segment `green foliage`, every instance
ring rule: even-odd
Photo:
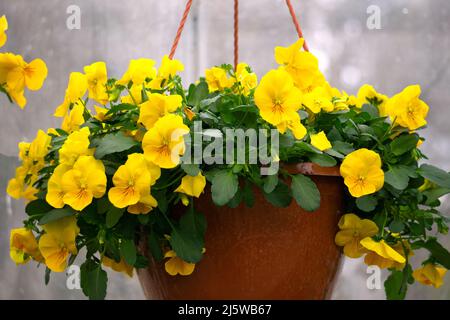
[[[42,225],[58,220],[65,217],[71,216],[76,214],[76,211],[71,208],[66,206],[66,207],[59,209],[53,209],[48,212],[45,213],[39,220],[39,224]]]
[[[234,196],[238,190],[239,183],[238,176],[227,170],[221,170],[216,172],[213,177],[211,182],[211,186],[212,198],[215,204],[219,206],[222,206],[228,203]]]
[[[88,260],[82,264],[80,270],[80,282],[83,293],[87,296],[92,300],[100,300],[104,299],[106,295],[107,277],[106,272],[102,269],[100,264],[92,260]]]
[[[123,132],[118,132],[116,133],[108,134],[103,137],[99,138],[94,144],[96,148],[95,152],[95,156],[97,159],[101,159],[107,155],[111,154],[125,151],[130,149],[139,145],[132,137],[125,136]]]
[[[320,193],[316,185],[310,178],[302,174],[298,174],[292,177],[292,183],[291,187],[293,196],[299,206],[300,206],[307,211],[313,211],[317,210],[320,206]]]

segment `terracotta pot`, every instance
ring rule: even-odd
[[[147,254],[146,241],[141,241],[141,249],[151,262],[149,268],[138,270],[138,275],[147,299],[326,299],[332,288],[333,280],[339,265],[340,253],[334,242],[338,221],[343,209],[343,185],[338,168],[324,168],[311,164],[296,164],[287,167],[290,172],[310,175],[317,185],[321,194],[321,207],[313,213],[303,211],[293,200],[288,208],[276,208],[266,201],[260,191],[255,189],[255,204],[251,209],[242,204],[238,208],[216,207],[207,192],[196,201],[196,208],[206,215],[208,225],[206,236],[206,253],[202,261],[196,265],[195,271],[189,276],[169,276],[164,269],[164,262],[157,263]]]

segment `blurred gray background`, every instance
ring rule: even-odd
[[[23,204],[8,197],[5,192],[7,181],[13,174],[17,159],[17,142],[24,140],[32,141],[38,129],[59,126],[61,121],[52,117],[54,108],[62,102],[70,71],[82,71],[84,66],[101,59],[107,63],[109,76],[120,77],[127,67],[129,60],[142,57],[152,58],[158,61],[168,52],[185,4],[184,0],[69,0],[1,0],[0,15],[5,14],[9,20],[8,42],[0,51],[22,54],[27,61],[39,57],[46,61],[50,73],[41,92],[27,92],[28,104],[24,111],[10,104],[4,97],[0,98],[0,169],[0,299],[77,299],[84,298],[80,290],[67,290],[65,274],[53,274],[47,287],[43,283],[44,271],[42,267],[36,272],[34,263],[17,267],[9,258],[9,230],[20,225],[24,217]],[[422,84],[423,98],[432,108],[428,117],[429,127],[423,134],[428,140],[421,147],[435,165],[450,171],[450,129],[448,123],[450,116],[450,73],[448,68],[450,45],[450,3],[445,0],[292,0],[298,15],[311,51],[319,57],[321,67],[331,84],[350,93],[356,93],[359,86],[365,83],[373,84],[378,91],[391,96],[410,84]],[[232,0],[195,0],[176,55],[186,66],[183,76],[187,84],[199,77],[205,68],[233,61]],[[287,46],[296,40],[296,33],[283,0],[240,0],[240,60],[250,64],[259,77],[275,66],[272,49],[277,45]],[[368,290],[366,284],[368,275],[362,260],[345,260],[337,279],[332,299],[384,299],[384,290]],[[109,272],[108,299],[144,299],[137,279]],[[408,294],[408,299],[450,299],[450,277],[446,276],[446,285],[439,289],[413,285]],[[81,30],[69,30],[66,25],[67,9],[71,4],[81,8]],[[369,28],[366,21],[379,10],[380,16],[380,29]],[[447,198],[443,205],[444,212],[449,212],[450,202]],[[444,240],[448,248],[450,243],[447,236]]]

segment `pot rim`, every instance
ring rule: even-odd
[[[291,174],[303,174],[313,176],[328,176],[339,177],[341,176],[340,171],[340,167],[338,166],[328,167],[324,167],[314,163],[310,162],[303,163],[294,163],[282,164],[282,168],[286,170]]]

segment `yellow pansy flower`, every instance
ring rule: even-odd
[[[69,109],[70,105],[78,101],[83,98],[88,88],[87,76],[79,72],[72,72],[69,77],[68,85],[65,93],[65,97],[63,103],[57,107],[55,111],[54,116],[59,117],[64,117]]]
[[[66,164],[72,166],[80,156],[87,155],[93,155],[94,149],[89,149],[90,141],[89,142],[90,129],[87,127],[82,127],[79,131],[75,131],[70,134],[69,135],[59,151],[59,164]]]
[[[284,121],[278,124],[277,127],[278,131],[282,134],[284,134],[288,128],[290,130],[296,139],[300,140],[304,138],[307,133],[307,129],[305,127],[301,122],[300,116],[296,112],[292,119]]]
[[[391,257],[389,254],[387,258],[378,254],[375,250],[370,250],[364,258],[364,262],[368,265],[376,265],[382,269],[387,268],[394,268],[398,270],[402,270],[404,268],[406,259],[402,260],[405,262],[399,262]],[[412,256],[413,252],[410,248],[408,241],[400,241],[391,247],[402,257],[406,257],[406,252],[405,254],[404,246],[408,249],[408,256]],[[381,247],[378,243],[377,245]]]
[[[168,169],[176,167],[180,162],[180,155],[184,154],[185,149],[184,138],[183,136],[189,132],[189,128],[183,123],[183,118],[180,116],[172,114],[167,114],[158,120],[148,131],[144,136],[142,143],[145,157],[151,162],[162,168]]]
[[[255,103],[259,109],[262,118],[273,125],[277,126],[281,123],[292,120],[296,120],[297,116],[297,111],[301,105],[301,92],[297,89],[288,73],[282,70],[271,70],[261,80],[260,84],[256,89],[254,99],[255,99]]]
[[[8,88],[13,91],[22,91],[25,87],[33,91],[39,90],[42,87],[43,83],[47,76],[48,72],[46,65],[44,61],[40,59],[36,59],[29,63],[25,62],[21,56],[17,55],[16,58],[16,65],[9,72],[7,76],[7,80]]]
[[[158,119],[169,113],[176,111],[182,104],[182,97],[179,95],[165,95],[157,93],[153,93],[148,96],[148,100],[140,105],[140,113],[138,121],[144,125],[148,129],[152,128]]]
[[[427,124],[426,117],[429,110],[429,106],[419,98],[421,93],[421,89],[419,85],[407,86],[401,93],[395,95],[387,102],[386,109],[387,113],[395,123],[410,130],[415,130],[424,126]]]
[[[61,178],[62,189],[64,193],[63,202],[79,212],[91,203],[93,198],[100,198],[105,194],[107,181],[104,166],[101,160],[96,160],[93,156],[80,156],[75,163],[72,169],[66,172]]]
[[[169,78],[173,78],[178,72],[184,71],[184,66],[182,62],[176,59],[171,59],[167,56],[169,55],[164,55],[160,66],[158,70],[157,77],[168,80]]]
[[[84,117],[84,115],[85,107],[81,101],[76,101],[78,102],[75,102],[73,107],[71,111],[67,114],[65,116],[62,123],[61,128],[63,130],[67,132],[68,133],[79,130],[80,126],[85,122]]]
[[[15,177],[9,180],[7,187],[7,194],[11,197],[15,199],[20,199],[22,198],[28,201],[36,200],[36,194],[38,190],[32,186],[38,177],[32,175],[29,179],[29,183],[24,183],[28,172],[28,168],[24,166],[16,167],[16,172]]]
[[[178,72],[184,71],[184,66],[182,62],[176,59],[169,59],[168,55],[164,55],[162,59],[161,64],[159,68],[156,76],[148,85],[148,87],[155,90],[159,90],[163,89],[163,84],[165,87],[170,88],[174,85],[168,81],[173,79]]]
[[[332,102],[332,98],[328,91],[323,87],[315,87],[311,92],[305,93],[302,99],[302,104],[308,108],[311,112],[315,113],[319,113],[320,111],[331,112],[334,110],[334,106]]]
[[[305,93],[310,91],[316,87],[322,85],[326,82],[325,78],[319,69],[317,58],[309,52],[301,51],[305,39],[301,38],[289,47],[281,47],[279,46],[275,48],[275,59],[277,63],[283,66],[283,69],[287,71],[292,77],[296,86],[303,92]]]
[[[132,81],[133,85],[142,85],[147,78],[152,80],[156,76],[155,61],[151,59],[142,58],[133,60],[130,61],[128,69],[125,73],[120,80],[117,81],[117,84],[127,86],[130,81]]]
[[[134,104],[139,106],[142,102],[142,90],[146,88],[142,85],[133,85],[129,90],[129,95],[123,96],[121,98],[121,102],[123,103]]]
[[[42,87],[43,83],[47,76],[48,72],[46,65],[41,59],[36,59],[29,63],[25,62],[21,56],[8,53],[0,53],[0,84],[4,84],[4,88],[15,102],[22,108],[26,105],[26,99],[24,96],[24,89],[27,88],[33,91],[38,90]]]
[[[431,285],[438,289],[440,287],[444,284],[443,279],[448,269],[443,268],[431,263],[427,263],[426,265],[420,268],[413,271],[413,276],[415,280],[422,284],[427,285]]]
[[[402,264],[406,262],[406,260],[404,256],[403,256],[386,243],[383,239],[378,242],[374,240],[370,237],[366,237],[360,241],[361,245],[368,250],[376,253],[380,256],[386,259],[388,259]]]
[[[370,103],[374,100],[377,100],[379,104],[378,107],[380,116],[387,116],[386,109],[386,104],[389,99],[386,95],[378,93],[372,85],[364,84],[359,90],[357,96],[353,102],[357,108],[361,108],[365,104]]]
[[[191,109],[187,107],[186,107],[183,109],[184,113],[190,122],[191,120],[192,122],[192,119],[196,116],[195,112]]]
[[[223,68],[217,67],[213,67],[205,70],[205,79],[208,85],[209,91],[210,92],[221,91],[232,86],[233,84],[233,80],[228,77],[227,72]]]
[[[118,262],[105,256],[103,256],[101,260],[103,265],[108,267],[117,272],[121,272],[126,274],[130,277],[134,276],[133,275],[134,267],[128,264],[122,259]]]
[[[351,195],[357,198],[374,193],[381,189],[384,184],[384,173],[381,167],[382,165],[380,156],[376,152],[363,148],[346,155],[340,167],[340,173]]]
[[[47,189],[46,200],[52,207],[56,208],[60,208],[64,207],[64,203],[63,198],[65,193],[62,187],[62,178],[65,173],[71,169],[71,166],[64,164],[59,164],[55,169],[48,181],[48,185]]]
[[[132,214],[146,214],[153,210],[153,208],[157,207],[158,204],[156,199],[150,194],[141,197],[139,201],[135,204],[128,206],[127,211],[128,212]]]
[[[239,63],[236,68],[235,77],[236,75],[236,80],[240,85],[242,89],[242,94],[246,95],[247,96],[250,92],[252,89],[256,88],[258,82],[256,74],[248,71],[249,66],[245,63]]]
[[[94,109],[96,113],[97,114],[93,117],[96,118],[98,120],[103,122],[109,118],[109,114],[108,116],[106,115],[109,110],[109,109],[97,106],[98,105],[94,105]]]
[[[340,231],[336,234],[335,239],[335,243],[339,246],[344,246],[344,253],[347,257],[354,258],[358,258],[362,256],[362,255],[368,251],[360,244],[361,240],[367,237],[371,237],[377,234],[379,230],[377,226],[373,221],[366,219],[360,219],[357,215],[353,214],[344,214],[341,218],[338,224]]]
[[[84,71],[86,75],[87,83],[89,94],[89,99],[93,99],[104,106],[108,101],[108,95],[106,91],[106,84],[108,79],[107,74],[107,70],[105,62],[100,61],[84,67]]]
[[[199,172],[197,176],[193,176],[187,175],[183,177],[181,183],[175,191],[175,192],[179,192],[189,196],[195,197],[199,197],[203,191],[206,185],[206,178]]]
[[[11,230],[10,235],[10,256],[13,261],[17,264],[23,264],[27,262],[32,258],[40,262],[42,261],[42,257],[38,247],[38,244],[34,235],[32,231],[25,228],[17,228]]]
[[[7,35],[5,31],[8,30],[8,22],[5,15],[4,15],[0,17],[0,49],[7,41]]]
[[[65,217],[49,223],[43,226],[46,233],[41,236],[39,240],[39,249],[43,257],[44,257],[46,266],[51,270],[55,272],[63,272],[66,268],[68,259],[70,254],[77,254],[77,250],[75,240],[80,231],[77,225],[76,219],[73,215],[69,217]]]
[[[165,269],[168,274],[172,276],[174,276],[178,274],[185,276],[192,274],[195,268],[195,264],[191,263],[189,263],[183,260],[176,255],[175,251],[171,250],[167,252],[166,252],[164,257],[169,259],[169,260],[165,262]]]
[[[42,161],[47,154],[50,146],[51,141],[51,137],[43,131],[42,130],[38,130],[38,131],[35,138],[31,143],[28,150],[28,158],[33,161],[35,162]]]
[[[153,210],[158,204],[156,199],[151,195],[150,191],[147,193],[141,194],[139,201],[135,204],[128,206],[127,211],[132,214],[146,214]],[[147,168],[150,174],[150,186],[154,185],[160,177],[161,173],[161,168],[156,165],[146,160],[145,160]]]
[[[322,151],[333,148],[332,147],[332,146],[326,135],[323,131],[318,132],[320,133],[315,134],[311,134],[311,144],[315,147],[321,151]]]
[[[35,195],[38,190],[32,186],[37,180],[39,171],[45,166],[44,158],[47,154],[50,146],[51,137],[41,130],[39,130],[36,135],[35,139],[30,143],[19,143],[19,157],[22,161],[22,165],[16,168],[16,172],[15,177],[8,182],[7,193],[12,197],[16,199],[23,198],[27,200],[32,200],[36,199]]]
[[[128,160],[118,168],[113,177],[113,181],[114,187],[111,188],[108,193],[108,198],[113,205],[118,208],[123,208],[138,203],[142,197],[150,194],[151,175],[147,167],[147,163],[143,155],[135,153],[128,156]]]

